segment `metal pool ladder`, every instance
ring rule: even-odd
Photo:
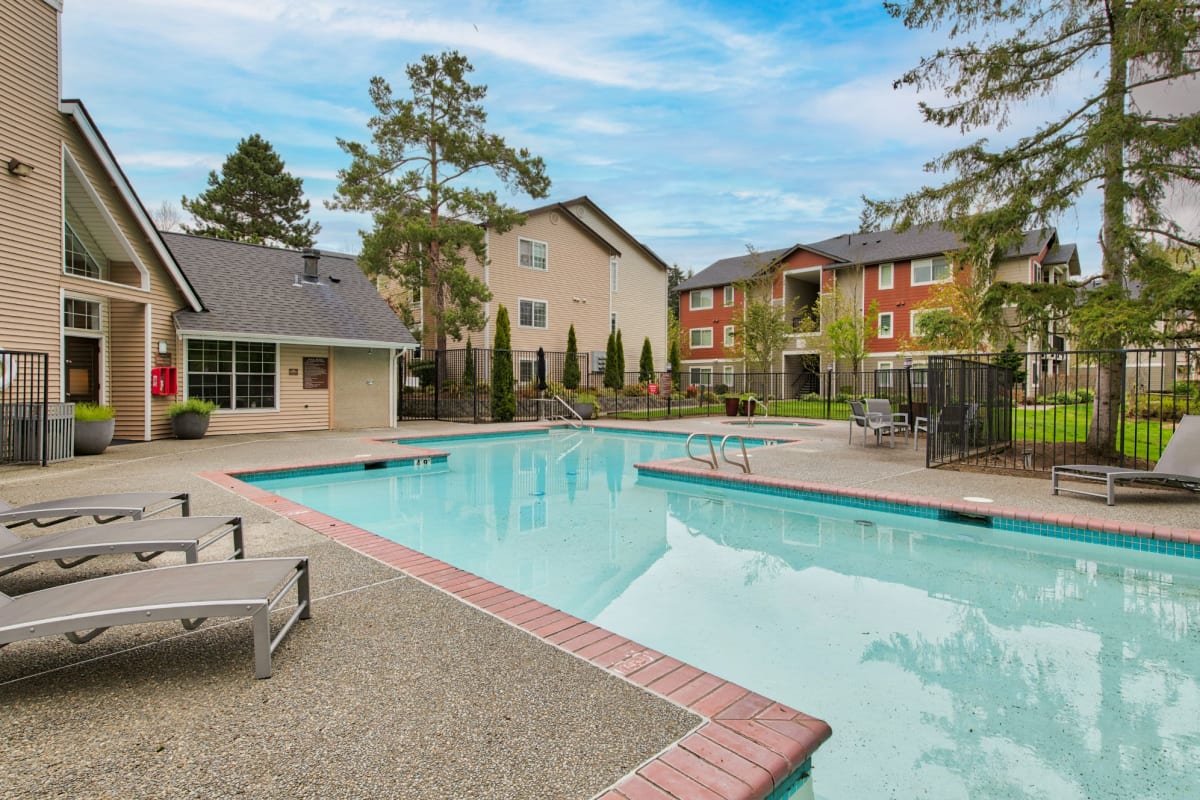
[[[715,471],[721,467],[717,457],[718,448],[720,453],[720,458],[727,463],[739,467],[747,474],[752,472],[743,437],[739,434],[728,434],[722,437],[719,443],[719,448],[714,446],[712,434],[704,433],[691,433],[685,443],[687,456],[691,459],[704,464]],[[693,454],[691,447],[692,441],[697,437],[703,437],[708,446],[708,458]],[[741,451],[741,460],[735,460],[726,455],[726,446],[730,439],[736,439]]]

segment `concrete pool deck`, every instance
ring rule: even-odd
[[[18,643],[0,651],[0,696],[9,741],[0,758],[6,779],[3,797],[77,796],[434,797],[732,797],[739,788],[774,783],[729,756],[708,788],[679,780],[690,754],[707,747],[710,763],[736,751],[697,732],[705,719],[638,687],[655,675],[626,679],[528,635],[500,618],[521,599],[496,599],[490,615],[312,530],[294,507],[279,514],[227,490],[201,473],[400,455],[406,450],[369,437],[472,433],[512,427],[405,422],[398,430],[220,437],[116,446],[100,456],[39,468],[0,468],[0,498],[21,503],[53,496],[139,489],[190,490],[195,514],[243,514],[250,556],[307,554],[313,562],[314,619],[299,624],[275,655],[275,678],[254,681],[247,625],[235,623],[184,634],[178,626],[148,625],[115,630],[80,648],[57,638]],[[1196,533],[1200,502],[1186,493],[1123,489],[1114,508],[1092,498],[1049,496],[1049,480],[924,469],[922,455],[907,447],[847,446],[845,422],[762,434],[798,437],[797,444],[755,451],[755,475],[956,502],[982,496],[1032,514],[1095,518],[1106,524],[1152,524]],[[129,559],[100,559],[69,573],[45,565],[3,578],[0,589],[10,593],[137,566]],[[753,695],[718,696],[708,686],[710,702],[699,709],[704,717],[735,716],[806,721]],[[713,419],[655,422],[655,430],[730,431]],[[461,589],[471,578],[441,576]],[[686,736],[694,747],[671,747]],[[814,773],[820,785],[820,752]]]

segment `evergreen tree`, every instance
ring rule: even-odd
[[[655,378],[653,357],[651,344],[649,338],[645,337],[641,353],[639,365],[639,381],[645,383],[652,382]]]
[[[618,377],[618,367],[616,343],[616,334],[611,331],[607,339],[606,350],[606,356],[603,383],[605,388],[616,389],[620,388],[621,384]]]
[[[181,204],[199,224],[181,226],[185,232],[208,237],[250,243],[297,248],[310,247],[321,228],[319,224],[305,219],[310,209],[310,203],[303,199],[302,179],[293,176],[285,170],[284,163],[270,143],[257,133],[238,142],[236,151],[227,157],[219,174],[211,170],[208,177],[208,189],[193,199],[183,196]]]
[[[511,347],[511,337],[509,317],[506,307],[500,304],[497,309],[492,366],[492,387],[491,398],[492,420],[500,422],[509,422],[514,419],[516,411],[516,402],[514,392],[514,377]]]
[[[370,97],[378,112],[369,122],[373,146],[339,139],[338,144],[352,159],[350,166],[338,172],[340,183],[328,207],[372,213],[375,227],[364,234],[361,261],[368,273],[398,276],[415,296],[423,289],[438,349],[445,350],[448,337],[460,338],[464,330],[480,330],[485,322],[483,303],[492,297],[487,285],[467,269],[467,253],[482,266],[486,259],[485,229],[502,234],[525,220],[515,209],[499,201],[496,191],[463,186],[465,180],[480,170],[490,171],[510,192],[545,198],[550,185],[542,159],[507,145],[503,138],[486,130],[487,115],[481,104],[488,88],[466,81],[473,68],[466,58],[454,51],[424,57],[406,68],[413,99],[394,98],[389,84],[380,76],[371,79]]]
[[[562,381],[565,389],[573,391],[579,387],[581,376],[578,358],[576,334],[572,323],[568,331],[565,359],[562,372]]]
[[[471,338],[468,334],[465,347],[465,353],[463,363],[463,369],[462,384],[465,389],[469,390],[473,390],[475,385],[475,368]]]
[[[1119,351],[1128,339],[1123,320],[1140,318],[1129,285],[1140,280],[1142,237],[1149,235],[1188,245],[1200,243],[1180,225],[1170,199],[1200,190],[1200,112],[1174,110],[1155,100],[1154,92],[1182,91],[1198,73],[1196,57],[1200,49],[1200,17],[1196,3],[1185,0],[1120,0],[1048,3],[1023,0],[965,3],[960,0],[906,0],[883,5],[908,28],[936,28],[944,44],[895,83],[934,91],[949,99],[943,107],[920,103],[926,121],[964,133],[1011,122],[1013,107],[1034,98],[1048,97],[1063,104],[1058,115],[997,152],[983,139],[948,152],[926,168],[955,174],[944,186],[925,188],[893,202],[868,202],[873,218],[894,218],[901,228],[927,220],[944,220],[966,241],[965,259],[977,269],[990,269],[994,255],[1020,239],[1023,230],[1051,224],[1086,192],[1101,193],[1102,283],[1087,295],[1082,314],[1073,319],[1078,339],[1102,350]],[[1116,454],[1124,388],[1123,359],[1107,355],[1098,359],[1096,401],[1087,446],[1102,455]]]
[[[1013,344],[1010,340],[1002,351],[993,359],[993,363],[997,366],[1011,369],[1014,386],[1025,384],[1027,375],[1024,356],[1016,352]]]
[[[668,358],[671,374],[673,391],[679,391],[682,384],[681,361],[681,357],[678,339],[672,338],[669,345],[668,354]]]
[[[616,375],[617,384],[615,388],[619,389],[624,387],[624,383],[626,371],[625,354],[623,345],[621,329],[618,328],[615,335],[615,351],[617,363],[617,370]]]

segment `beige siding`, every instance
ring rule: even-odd
[[[540,346],[549,351],[565,351],[568,327],[574,323],[580,353],[605,350],[608,332],[609,251],[575,223],[568,221],[558,210],[531,216],[524,225],[505,234],[489,233],[489,285],[493,295],[489,310],[488,345],[493,341],[496,310],[501,303],[508,309],[512,332],[512,347],[517,350],[535,350]],[[547,269],[543,271],[518,266],[518,238],[547,242]],[[522,298],[547,302],[547,326],[546,330],[520,327],[517,301]]]
[[[108,355],[108,368],[105,372],[109,388],[106,398],[117,410],[115,436],[119,439],[143,440],[146,423],[145,332],[145,306],[141,303],[113,300],[108,304],[109,336],[106,351]]]
[[[570,210],[620,251],[618,271],[617,291],[611,295],[611,310],[616,313],[626,352],[626,366],[629,371],[637,370],[644,339],[649,337],[656,369],[667,369],[667,271],[644,254],[633,241],[583,204],[575,204]]]
[[[994,281],[1003,281],[1015,283],[1030,283],[1030,266],[1028,258],[1006,260],[997,265],[994,277]]]
[[[347,429],[390,426],[392,421],[390,381],[391,349],[332,348],[331,384],[333,399],[332,428]]]
[[[52,365],[60,364],[59,278],[61,259],[62,206],[61,195],[61,118],[58,103],[57,12],[43,2],[6,3],[0,18],[0,72],[4,77],[4,91],[0,93],[0,140],[3,160],[14,157],[36,168],[30,177],[15,177],[0,167],[0,286],[0,348],[50,352]],[[58,397],[60,390],[58,367],[51,369],[51,396]]]
[[[242,433],[324,430],[330,428],[330,393],[326,389],[303,389],[303,358],[307,356],[329,358],[331,349],[321,346],[285,345],[278,345],[278,381],[277,410],[216,411],[211,418],[208,433],[212,435]],[[329,376],[331,386],[336,379],[335,365],[331,360]]]

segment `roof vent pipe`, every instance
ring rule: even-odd
[[[318,264],[321,256],[321,251],[311,248],[304,248],[301,253],[304,263],[303,277],[306,282],[318,282],[319,274]]]

